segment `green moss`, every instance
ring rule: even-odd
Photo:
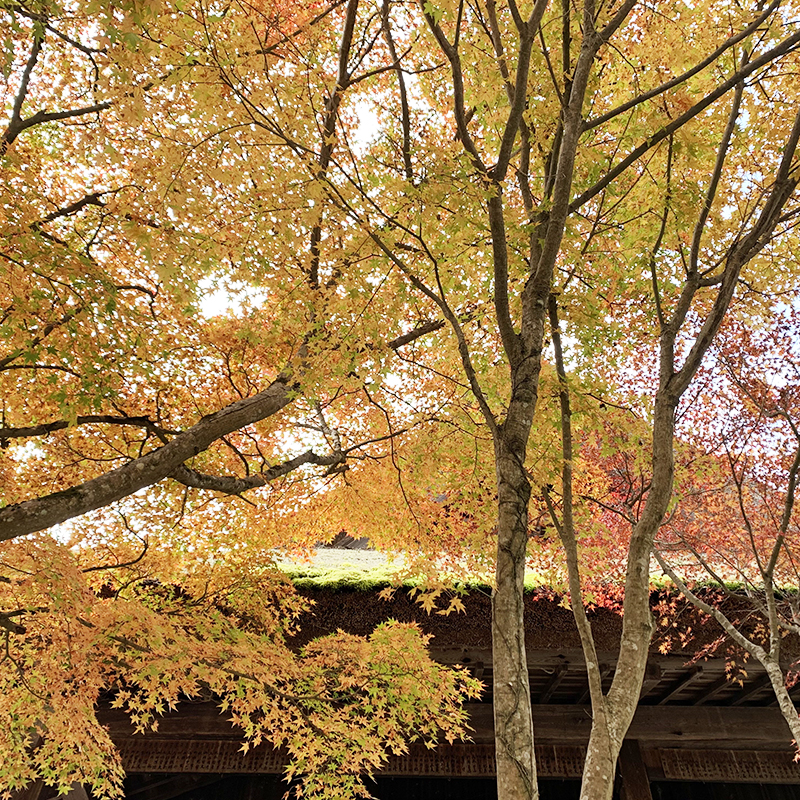
[[[283,570],[297,588],[323,588],[331,590],[352,589],[364,591],[377,590],[392,585],[393,581],[394,570],[376,568],[367,570],[361,570],[345,567],[317,568],[312,566],[307,568],[296,568]]]
[[[393,560],[373,551],[353,551],[321,548],[309,559],[305,561],[288,558],[278,558],[277,565],[287,575],[297,588],[372,591],[394,586],[425,588],[425,581],[403,576],[403,560]],[[491,588],[485,576],[454,576],[452,583],[456,590],[491,592]],[[546,578],[538,573],[528,570],[525,576],[525,592],[532,592],[548,584]]]
[[[324,588],[329,590],[354,589],[366,591],[380,589],[393,584],[396,580],[398,564],[385,556],[372,551],[355,551],[319,548],[310,560],[301,560],[289,557],[277,559],[277,565],[292,581],[299,588]]]

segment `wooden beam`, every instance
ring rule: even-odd
[[[144,738],[127,740],[120,750],[124,766],[128,774],[149,773],[156,762],[160,771],[178,775],[212,773],[219,775],[280,775],[285,767],[285,758],[262,745],[244,754],[236,741],[214,743],[213,754],[206,741],[160,741],[157,754]],[[736,775],[736,782],[800,785],[800,765],[794,762],[792,750],[782,753],[730,750],[706,750],[665,748],[647,749],[641,741],[641,761],[661,763],[664,780],[703,781],[725,781]],[[412,745],[405,756],[391,756],[378,776],[493,777],[496,767],[493,744],[444,744],[431,751],[423,745]],[[548,745],[536,744],[537,770],[541,778],[580,778],[585,760],[585,748],[560,744]],[[642,795],[629,794],[634,790],[644,792],[641,771],[637,777],[628,773],[627,794],[622,800],[641,800]]]
[[[738,749],[766,749],[791,751],[791,736],[779,709],[767,707],[704,707],[670,705],[666,706],[638,706],[627,736],[650,746],[686,748],[711,747]],[[591,707],[549,704],[532,706],[536,742],[583,745],[588,741],[592,720]],[[493,742],[492,708],[490,704],[477,704],[469,707],[473,739],[477,742]]]
[[[585,663],[583,654],[580,648],[542,649],[526,648],[526,657],[529,668],[533,670],[559,667],[563,665],[584,668]],[[429,650],[431,658],[442,664],[467,665],[479,661],[483,662],[488,670],[492,667],[493,661],[491,648],[469,647],[437,647],[434,643]],[[651,652],[648,656],[648,664],[658,665],[663,672],[688,671],[693,668],[686,665],[690,654],[662,654],[658,652]],[[722,675],[729,664],[725,658],[715,657],[704,660],[702,664],[707,675],[717,674]],[[618,659],[618,653],[610,650],[601,650],[597,652],[598,662],[615,667]],[[752,662],[749,666],[749,672],[762,672],[760,666]],[[793,662],[790,658],[781,664],[787,670]]]
[[[638,706],[628,736],[650,746],[695,748],[700,746],[736,749],[767,749],[791,751],[791,736],[779,709],[765,706],[753,707],[685,706],[670,705],[666,706]],[[241,745],[241,732],[233,727],[213,703],[195,703],[181,706],[179,711],[165,714],[159,721],[159,731],[135,737],[157,751],[161,744],[170,740],[197,740],[212,748],[218,742],[234,742]],[[591,706],[545,704],[532,707],[537,743],[584,745],[588,739],[592,719]],[[491,743],[494,739],[491,703],[467,704],[473,739],[478,743]],[[134,739],[134,729],[125,713],[120,710],[105,707],[98,710],[98,719],[107,726],[114,743],[119,744]],[[154,768],[150,772],[164,771]]]
[[[646,768],[643,760],[639,741],[634,739],[625,739],[620,752],[618,763],[618,768],[621,787],[620,800],[653,800]]]
[[[702,676],[703,672],[703,667],[697,665],[688,673],[680,678],[671,688],[667,693],[658,700],[657,705],[664,705],[679,694]]]
[[[703,695],[694,701],[694,705],[699,706],[708,703],[722,691],[731,686],[731,681],[728,675],[724,673],[724,675],[704,690]]]
[[[468,669],[473,678],[480,680],[484,677],[485,666],[482,661],[477,661],[469,665]]]
[[[792,753],[755,752],[723,750],[682,750],[662,749],[657,752],[666,780],[716,782],[728,782],[735,776],[736,783],[778,784],[797,787],[800,783],[800,766],[795,762]]]
[[[184,774],[173,775],[158,775],[148,776],[142,780],[127,780],[125,792],[125,800],[171,800],[191,791],[214,784],[221,780],[221,776],[217,774]]]
[[[559,686],[569,670],[569,665],[563,665],[555,669],[550,680],[545,688],[540,695],[538,699],[538,704],[547,704],[552,696]]]
[[[746,688],[731,701],[730,706],[738,706],[744,703],[763,692],[767,688],[771,689],[771,683],[769,677],[765,675],[759,680],[750,686]]]

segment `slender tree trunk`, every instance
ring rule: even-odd
[[[622,742],[610,729],[607,701],[593,704],[593,720],[584,768],[581,787],[580,800],[611,800],[612,796],[617,761]]]
[[[617,762],[624,738],[636,711],[646,668],[650,642],[654,626],[650,603],[650,560],[654,539],[668,506],[672,493],[674,474],[674,422],[676,397],[662,387],[656,399],[653,441],[653,471],[651,488],[641,517],[633,528],[627,562],[624,602],[623,626],[618,662],[611,688],[605,696],[592,699],[593,719],[579,800],[611,800]],[[668,385],[671,365],[671,346],[665,361],[664,385]]]
[[[636,711],[646,668],[650,642],[654,625],[649,604],[649,576],[645,567],[644,577],[635,581],[636,585],[631,587],[631,599],[637,602],[629,602],[626,588],[624,630],[620,645],[620,654],[612,687],[607,695],[592,703],[593,717],[579,800],[611,800],[617,763],[624,738]],[[646,544],[640,549],[647,550]]]
[[[785,677],[781,668],[775,661],[764,659],[762,663],[770,680],[775,696],[782,714],[793,736],[796,746],[800,747],[800,716],[785,686]]]
[[[529,683],[524,634],[524,574],[526,557],[528,508],[530,487],[524,468],[524,449],[510,450],[502,437],[496,445],[499,512],[495,590],[492,599],[492,620],[494,703],[498,799],[503,800],[536,800],[538,794]]]

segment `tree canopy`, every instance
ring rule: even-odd
[[[251,744],[265,736],[288,746],[309,793],[341,796],[410,736],[458,735],[463,721],[456,702],[475,685],[426,661],[421,637],[400,625],[380,629],[367,641],[339,637],[294,653],[284,638],[299,602],[272,568],[275,546],[307,547],[344,531],[407,555],[430,579],[473,567],[493,571],[495,701],[500,798],[534,798],[537,790],[522,624],[522,582],[526,559],[569,595],[586,654],[594,716],[582,798],[610,798],[617,755],[639,695],[652,625],[648,600],[652,548],[659,531],[697,557],[692,503],[722,484],[746,486],[737,458],[758,458],[770,473],[796,420],[787,405],[784,430],[768,423],[768,396],[797,378],[769,365],[796,342],[792,328],[776,341],[777,321],[796,309],[800,115],[796,88],[800,11],[794,2],[721,3],[474,0],[374,1],[123,0],[0,0],[4,44],[0,256],[0,473],[4,490],[0,519],[3,711],[10,720],[0,784],[13,788],[37,776],[65,787],[78,778],[111,795],[119,785],[119,769],[92,709],[100,692],[110,692],[144,726],[180,696],[209,690],[235,715]],[[604,692],[582,597],[591,585],[611,576],[626,588],[619,666],[610,690]],[[797,467],[784,479],[760,481],[761,490],[794,497]],[[392,671],[400,648],[418,653],[419,672]],[[785,503],[784,539],[796,531],[793,502]],[[370,735],[350,747],[355,714]],[[754,413],[762,422],[758,449],[751,450]]]

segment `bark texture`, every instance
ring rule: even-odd
[[[294,393],[288,377],[280,376],[263,392],[232,404],[200,421],[164,445],[116,469],[69,489],[8,506],[0,510],[0,540],[4,541],[45,529],[77,516],[110,504],[171,475],[186,461],[204,450],[221,437],[273,415],[290,403]]]
[[[509,451],[501,440],[497,447],[497,467],[499,500],[496,584],[492,599],[493,678],[498,797],[533,800],[538,796],[529,682],[525,648],[523,613],[524,574],[527,539],[527,522],[530,487],[523,468],[525,451]]]

